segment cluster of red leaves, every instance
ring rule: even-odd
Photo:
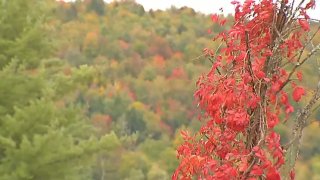
[[[262,0],[258,3],[252,0],[247,0],[242,4],[236,1],[231,2],[235,5],[235,21],[231,29],[216,36],[214,40],[223,42],[225,46],[219,50],[219,55],[215,54],[215,50],[205,49],[204,53],[214,60],[211,71],[206,75],[201,77],[197,83],[198,88],[195,94],[201,109],[205,112],[202,117],[206,121],[197,134],[191,135],[185,131],[181,132],[184,142],[177,150],[180,163],[171,179],[191,179],[195,176],[199,179],[255,179],[261,177],[272,180],[280,179],[279,169],[284,163],[284,153],[280,144],[280,136],[272,129],[280,122],[279,115],[283,112],[287,115],[295,111],[289,101],[288,93],[283,88],[290,78],[289,73],[278,64],[273,67],[272,71],[266,67],[267,62],[276,50],[272,48],[275,40],[272,27],[274,14],[280,5],[271,0]],[[300,7],[302,17],[295,22],[300,29],[291,34],[280,46],[281,58],[291,63],[298,63],[295,55],[303,46],[301,42],[304,37],[304,32],[309,30],[308,17],[304,11],[314,6],[314,1],[311,0],[305,7]],[[253,123],[258,121],[264,124],[264,134],[261,142],[256,143],[252,146],[248,146],[248,138],[252,138],[248,131]],[[299,101],[306,91],[302,88],[292,83],[293,91],[292,96],[294,101]],[[217,15],[212,15],[212,22],[224,25],[226,20]],[[303,79],[300,72],[296,74],[299,80]],[[261,112],[261,116],[253,115],[253,112]],[[281,1],[289,6],[290,1]]]

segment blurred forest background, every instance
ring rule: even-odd
[[[211,40],[214,34],[230,27],[233,17],[228,15],[229,22],[223,27],[212,24],[209,15],[200,14],[189,8],[171,8],[165,11],[145,11],[143,7],[132,0],[125,0],[107,4],[100,0],[89,0],[69,2],[46,0],[1,0],[0,8],[0,180],[77,180],[81,179],[86,180],[128,179],[133,180],[168,180],[178,164],[175,149],[181,142],[180,129],[195,130],[199,128],[198,113],[193,95],[198,77],[210,70],[210,61],[202,56],[202,51],[205,47],[216,49],[220,44]],[[297,167],[297,179],[320,179],[320,146],[319,125],[320,113],[316,110],[305,131],[302,146],[302,154]],[[315,87],[318,78],[317,58],[313,58],[303,69],[306,81],[302,84],[310,88]],[[276,127],[282,136],[282,142],[287,142],[291,132],[285,127],[290,125],[290,119],[285,126]],[[320,43],[320,35],[315,40]]]

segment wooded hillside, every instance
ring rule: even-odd
[[[8,180],[17,179],[92,179],[96,180],[109,179],[148,179],[152,180],[169,179],[177,166],[176,147],[181,143],[180,130],[185,129],[193,130],[199,128],[197,105],[193,97],[198,77],[210,69],[211,62],[203,56],[202,50],[207,47],[215,49],[219,48],[219,43],[212,41],[213,35],[221,31],[221,27],[213,24],[209,15],[200,14],[189,8],[172,8],[165,11],[145,11],[143,7],[131,0],[127,0],[107,4],[100,0],[77,1],[73,3],[30,0],[15,0],[13,1],[0,1],[0,142],[0,179]],[[302,146],[302,156],[297,168],[297,179],[309,178],[320,179],[320,136],[318,136],[320,112],[315,111],[312,120],[305,131]],[[302,70],[306,75],[304,84],[310,88],[316,86],[317,78],[317,57]],[[285,127],[279,125],[278,130],[284,137],[281,141],[285,144],[290,133]],[[231,15],[226,18],[231,22],[233,18]],[[222,27],[227,29],[231,25],[227,24]],[[315,38],[320,43],[320,36]]]

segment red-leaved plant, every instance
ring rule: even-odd
[[[253,0],[246,0],[243,4],[233,1],[235,8],[234,21],[232,27],[227,31],[218,34],[213,40],[221,42],[218,50],[205,49],[204,54],[212,61],[212,68],[208,74],[201,77],[197,83],[198,88],[195,94],[199,106],[204,112],[201,118],[204,123],[197,134],[190,134],[186,131],[181,132],[184,142],[177,150],[180,163],[173,175],[172,179],[256,179],[265,179],[276,180],[282,177],[294,179],[294,165],[299,153],[299,146],[302,130],[305,126],[312,107],[320,97],[319,87],[315,90],[312,98],[302,110],[298,112],[292,134],[292,140],[285,146],[280,145],[280,136],[273,130],[277,124],[287,120],[290,114],[295,111],[289,101],[290,95],[294,101],[298,102],[306,92],[303,87],[297,85],[302,79],[302,74],[296,70],[319,50],[320,46],[314,46],[311,41],[316,34],[310,32],[310,18],[306,12],[315,6],[315,0],[302,0],[298,2],[294,0],[261,0],[257,3]],[[226,20],[216,14],[212,16],[212,22],[224,25]],[[289,160],[284,157],[288,152],[294,155]],[[284,114],[286,118],[280,119],[280,114]],[[289,84],[290,88],[284,88]]]

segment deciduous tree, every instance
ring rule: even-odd
[[[296,71],[320,49],[320,45],[315,46],[312,40],[319,29],[315,32],[310,32],[310,24],[312,20],[306,12],[315,6],[315,0],[304,1],[284,0],[262,0],[258,2],[247,0],[242,4],[237,1],[232,1],[235,7],[234,22],[230,29],[217,35],[213,40],[221,42],[220,48],[214,50],[205,48],[204,53],[212,62],[212,69],[204,76],[200,77],[197,83],[198,88],[195,94],[198,101],[198,105],[204,112],[202,116],[203,124],[199,132],[193,135],[185,131],[181,132],[184,142],[178,149],[178,156],[181,160],[180,164],[173,175],[173,179],[191,179],[195,177],[202,179],[267,179],[294,178],[294,166],[299,153],[300,141],[303,129],[314,105],[320,97],[320,84],[312,93],[312,98],[307,100],[306,106],[299,111],[294,111],[292,102],[301,100],[307,92],[299,83],[302,79],[302,74]],[[280,136],[273,128],[279,124],[286,121],[293,112],[297,112],[292,132],[292,139],[288,144],[281,146],[280,141]],[[223,26],[226,21],[217,14],[212,15],[212,21]]]

